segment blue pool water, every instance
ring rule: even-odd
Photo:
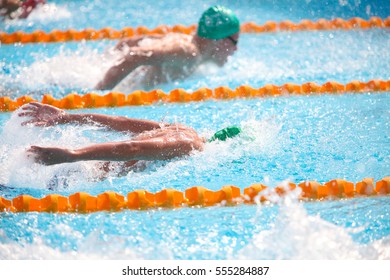
[[[21,119],[10,113],[0,113],[0,185],[0,196],[10,199],[20,194],[29,194],[39,198],[51,193],[67,195],[83,190],[93,195],[112,190],[124,195],[136,189],[146,189],[154,193],[168,187],[182,191],[198,184],[213,190],[232,184],[243,189],[256,181],[272,187],[287,179],[297,183],[307,180],[316,180],[323,183],[336,178],[357,182],[368,176],[378,180],[390,175],[390,92],[380,93],[310,96],[292,96],[247,100],[213,101],[183,104],[158,104],[151,106],[80,110],[74,112],[97,112],[159,121],[180,122],[193,127],[203,136],[209,137],[216,129],[236,123],[243,127],[243,136],[223,143],[209,143],[204,151],[187,158],[151,164],[143,172],[97,182],[93,163],[78,163],[47,167],[31,163],[25,156],[25,149],[33,144],[81,147],[92,143],[127,139],[129,135],[108,132],[89,126],[81,127],[65,126],[54,128],[20,127]],[[91,214],[0,213],[0,259],[82,259],[86,258],[133,259],[390,259],[390,214],[389,197],[361,198],[337,201],[299,203],[296,193],[274,204],[257,206],[242,205],[235,207],[184,208],[172,210],[125,211],[117,213],[100,212]],[[280,84],[291,82],[301,84],[310,80],[320,84],[331,79],[344,84],[353,80],[390,79],[390,38],[388,28],[361,31],[335,31],[241,35],[239,50],[221,70],[211,66],[203,67],[187,80],[160,85],[165,92],[179,87],[191,91],[203,87],[213,88],[224,85],[234,88],[243,84],[259,87],[269,83]],[[7,95],[14,98],[27,94],[40,99],[45,92],[59,98],[73,91],[81,93],[89,92],[113,60],[107,49],[116,42],[104,40],[96,42],[14,45],[0,45],[0,96]],[[106,9],[104,1],[51,1],[50,9],[57,11],[57,17],[42,10],[27,21],[0,22],[0,28],[5,31],[99,28],[110,26],[115,28],[144,25],[152,27],[162,24],[194,24],[199,16],[214,1],[188,2],[172,1],[162,7],[152,1],[135,2],[112,1]],[[237,4],[225,4],[236,11],[242,22],[253,21],[261,24],[268,20],[276,21],[359,16],[363,18],[390,16],[389,4],[385,1],[328,1],[329,5],[319,5],[311,1],[266,1],[261,5],[256,1],[241,1]],[[117,89],[128,93],[133,91],[124,82]],[[71,12],[80,6],[78,15]]]

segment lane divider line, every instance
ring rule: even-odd
[[[157,103],[181,103],[205,101],[211,99],[220,100],[224,100],[244,98],[258,98],[297,95],[322,94],[336,94],[353,93],[376,92],[383,92],[390,91],[390,80],[385,81],[381,80],[372,80],[367,82],[357,81],[352,81],[346,84],[341,84],[334,81],[330,81],[320,85],[314,82],[305,83],[301,85],[289,83],[280,86],[269,84],[259,88],[253,88],[247,85],[240,86],[235,89],[231,89],[225,86],[218,87],[214,89],[205,88],[201,88],[191,93],[179,88],[166,93],[158,89],[147,92],[138,90],[128,94],[117,92],[110,92],[104,95],[100,95],[92,92],[81,95],[75,93],[71,93],[60,99],[55,99],[51,94],[45,94],[40,102],[43,104],[48,104],[63,109],[75,109],[92,108],[111,107],[132,106],[149,105]],[[0,99],[0,112],[7,112],[14,111],[25,104],[32,102],[39,102],[30,96],[22,96],[14,100],[7,96],[2,96]]]
[[[196,31],[197,25],[186,26],[179,24],[174,26],[161,25],[153,29],[150,29],[144,26],[134,27],[126,27],[120,30],[107,27],[97,30],[90,28],[78,31],[73,29],[65,30],[54,30],[47,32],[40,30],[36,30],[30,33],[22,31],[17,31],[10,33],[0,32],[0,44],[12,44],[19,43],[23,44],[32,43],[49,43],[75,41],[108,39],[112,40],[141,35],[160,34],[166,34],[170,32],[190,34]],[[261,25],[251,22],[242,23],[239,30],[243,33],[289,32],[307,31],[342,30],[381,28],[390,28],[390,17],[383,19],[376,17],[372,17],[367,20],[357,17],[349,19],[336,18],[331,20],[321,19],[317,21],[313,21],[305,19],[297,23],[287,20],[279,22],[269,21]]]
[[[164,208],[174,208],[198,206],[204,207],[215,206],[232,206],[242,204],[255,204],[273,201],[275,196],[281,196],[300,188],[300,200],[307,201],[338,199],[344,199],[356,197],[375,197],[390,194],[390,175],[374,183],[374,178],[365,178],[356,184],[342,179],[335,179],[323,184],[316,181],[307,181],[296,184],[291,182],[270,188],[262,184],[252,184],[241,193],[240,188],[232,185],[227,185],[216,191],[210,190],[202,186],[194,186],[182,192],[174,189],[164,189],[156,193],[152,193],[145,190],[137,190],[130,192],[126,196],[112,191],[107,191],[97,195],[93,196],[85,192],[76,192],[68,197],[57,194],[50,194],[42,198],[35,198],[29,195],[20,195],[10,200],[0,197],[0,212],[60,212],[85,213],[103,211],[142,210]]]

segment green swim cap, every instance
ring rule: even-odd
[[[232,138],[238,135],[241,131],[241,130],[239,127],[235,126],[230,126],[216,132],[208,141],[208,142],[212,142],[218,139],[219,140],[224,141],[228,138]]]
[[[234,13],[229,9],[222,6],[217,5],[210,8],[203,13],[199,21],[198,26],[197,35],[204,38],[217,40],[225,38],[239,32],[240,28],[240,24],[238,19]]]

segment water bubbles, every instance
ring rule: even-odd
[[[19,87],[24,90],[30,92],[38,91],[38,96],[34,97],[40,99],[41,97],[40,91],[46,90],[51,91],[55,88],[54,96],[58,98],[64,95],[57,96],[58,88],[66,91],[70,88],[93,88],[97,81],[101,79],[106,70],[115,58],[109,54],[98,53],[94,50],[85,45],[80,44],[78,50],[74,52],[61,47],[58,52],[58,54],[51,57],[45,56],[41,53],[32,53],[31,56],[34,60],[31,64],[21,63],[21,66],[7,67],[8,71],[7,75],[0,76],[1,80],[12,88]]]
[[[340,6],[344,6],[348,5],[348,0],[339,0],[339,2]]]
[[[371,6],[368,4],[366,7],[366,14],[369,18],[372,14],[371,11]]]
[[[300,203],[297,202],[296,198],[293,197],[280,201],[280,211],[274,225],[269,229],[256,234],[252,240],[239,252],[238,257],[241,259],[309,259],[313,260],[318,259],[338,260],[345,259],[381,259],[389,255],[390,245],[384,245],[386,238],[380,241],[376,241],[366,245],[362,245],[354,241],[350,234],[351,230],[333,224],[320,218],[320,216],[310,216]],[[378,242],[382,247],[378,249]]]
[[[382,174],[388,164],[388,153],[382,148],[389,138],[382,132],[388,127],[383,112],[387,112],[382,104],[388,104],[388,95],[373,102],[374,95],[357,95],[351,101],[340,96],[268,98],[263,100],[211,102],[156,106],[145,108],[116,108],[114,113],[159,120],[168,109],[171,114],[168,121],[177,119],[198,128],[202,136],[209,137],[219,128],[235,122],[243,126],[242,136],[227,141],[207,144],[204,152],[170,162],[150,164],[143,173],[132,172],[123,178],[110,177],[102,183],[90,180],[97,177],[98,169],[94,163],[65,164],[61,166],[43,167],[25,158],[25,151],[31,144],[79,147],[100,141],[124,139],[131,136],[113,136],[91,128],[66,126],[51,128],[21,127],[21,119],[12,115],[10,120],[4,124],[0,138],[0,183],[14,188],[16,194],[28,187],[28,191],[43,196],[49,187],[58,192],[69,193],[85,190],[94,194],[110,189],[123,193],[140,188],[155,192],[168,187],[184,190],[194,183],[216,190],[225,184],[236,184],[243,188],[256,181],[272,186],[287,178],[293,181],[314,177],[326,180],[337,175],[355,181],[368,174]],[[136,211],[132,212],[59,215],[55,214],[9,215],[2,221],[0,259],[135,258],[228,258],[325,259],[365,259],[369,258],[390,259],[389,238],[378,239],[386,234],[387,198],[368,208],[379,210],[377,214],[358,207],[365,201],[351,202],[351,207],[345,212],[335,211],[345,206],[345,201],[339,204],[299,204],[295,195],[280,201],[276,195],[268,205],[262,204],[258,207],[220,207],[179,209],[175,211]],[[243,35],[240,41],[240,49],[222,69],[212,65],[203,65],[191,78],[164,85],[166,90],[181,87],[191,91],[204,87],[214,88],[225,84],[232,88],[245,83],[258,88],[266,83],[305,82],[312,79],[319,83],[336,78],[340,82],[348,82],[353,79],[387,78],[389,73],[388,56],[389,35],[384,30],[372,30],[365,32],[346,32],[324,31],[281,34]],[[102,46],[86,42],[75,45],[46,44],[44,53],[39,49],[42,45],[17,45],[7,57],[12,62],[0,61],[0,91],[5,95],[19,96],[26,92],[37,92],[37,98],[44,91],[54,92],[58,98],[72,88],[91,89],[116,59],[113,50],[101,51]],[[42,11],[27,21],[10,24],[35,27],[38,22],[55,21],[54,17],[44,15]],[[151,18],[149,11],[144,14],[149,25],[152,18],[171,18],[162,16],[164,11],[149,10],[161,16]],[[95,18],[103,25],[108,22],[98,14],[92,13],[88,19]],[[82,9],[82,13],[94,8],[91,4]],[[106,17],[119,26],[117,17]],[[61,10],[56,10],[56,17],[61,18]],[[110,109],[96,109],[102,114]],[[366,13],[371,13],[371,7],[367,4]],[[340,0],[340,5],[347,5],[348,1]],[[23,57],[22,51],[28,53],[29,57]],[[318,12],[310,10],[311,14],[317,16]],[[132,86],[124,86],[127,93]],[[187,21],[185,12],[180,17]],[[154,43],[144,40],[144,45]]]
[[[31,23],[29,24],[33,24],[36,22],[42,21],[43,22],[58,21],[73,17],[71,13],[66,7],[57,5],[53,3],[49,3],[38,7],[32,11],[27,20]]]

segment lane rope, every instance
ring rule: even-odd
[[[19,43],[23,44],[32,43],[46,43],[74,41],[93,40],[111,39],[111,40],[140,35],[161,34],[166,34],[170,32],[189,34],[195,32],[197,25],[184,26],[179,24],[171,27],[166,25],[161,25],[153,29],[150,29],[144,26],[134,27],[136,28],[128,27],[118,30],[108,27],[98,30],[90,28],[78,31],[73,29],[65,30],[54,30],[47,32],[40,30],[36,30],[30,33],[22,31],[16,31],[12,33],[0,32],[0,44],[12,44]],[[242,24],[240,28],[242,33],[288,32],[311,31],[365,29],[376,28],[390,28],[390,17],[383,19],[376,17],[372,17],[367,20],[357,17],[346,19],[336,18],[331,20],[321,19],[317,21],[313,21],[305,19],[297,23],[287,20],[279,22],[269,21],[262,25],[257,24],[253,22],[247,22]]]
[[[321,94],[334,94],[353,93],[376,92],[383,92],[390,91],[390,80],[385,81],[381,80],[371,80],[367,82],[357,81],[352,81],[344,85],[334,81],[330,81],[320,85],[316,83],[312,82],[305,83],[301,85],[289,83],[280,86],[268,84],[260,88],[253,88],[247,85],[240,86],[235,89],[231,89],[225,86],[218,87],[214,89],[205,88],[201,88],[191,93],[179,88],[166,93],[158,89],[147,92],[138,90],[128,94],[117,92],[110,92],[104,95],[100,95],[92,92],[82,95],[75,93],[71,93],[60,99],[55,99],[51,94],[45,94],[40,102],[43,104],[48,104],[63,109],[77,109],[90,108],[113,107],[130,106],[149,105],[157,103],[196,102],[212,99],[219,100],[225,100],[241,98],[257,98],[296,95]],[[18,98],[14,100],[7,96],[0,97],[0,112],[5,112],[14,111],[25,104],[38,101],[27,95]]]
[[[290,191],[300,189],[300,199],[304,201],[339,199],[344,199],[356,197],[378,196],[389,195],[390,189],[390,175],[375,183],[373,178],[365,178],[356,184],[342,179],[335,179],[323,184],[313,181],[306,181],[299,184],[291,183],[282,184],[274,188],[269,188],[262,184],[252,184],[241,193],[240,188],[231,185],[223,186],[221,190],[213,191],[200,186],[191,187],[183,192],[173,189],[164,189],[156,193],[151,193],[146,190],[136,190],[128,193],[126,197],[113,191],[109,191],[93,196],[85,192],[76,192],[68,197],[57,194],[50,194],[42,198],[35,198],[29,195],[21,195],[10,200],[0,197],[0,212],[69,212],[86,213],[100,211],[142,210],[160,208],[174,208],[198,206],[204,207],[213,206],[232,206],[242,204],[255,204],[275,201],[275,196],[284,196]]]

